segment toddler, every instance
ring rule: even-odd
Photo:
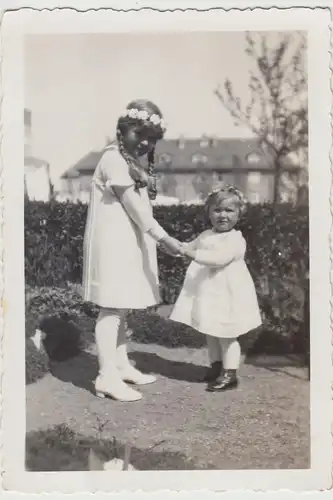
[[[241,352],[238,337],[261,325],[261,319],[254,284],[244,259],[246,250],[246,243],[240,231],[234,229],[245,210],[246,205],[242,192],[231,185],[224,185],[207,196],[206,207],[212,228],[205,231],[189,244],[184,244],[180,252],[193,260],[187,272],[182,290],[171,314],[172,320],[186,324],[206,335],[209,357],[211,366],[205,378],[208,383],[207,391],[223,391],[237,387],[238,383],[237,373],[240,363]]]

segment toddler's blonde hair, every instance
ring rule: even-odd
[[[208,212],[211,207],[219,203],[224,200],[235,196],[238,200],[240,213],[240,217],[246,212],[247,202],[244,195],[241,190],[234,186],[226,183],[222,183],[219,187],[215,188],[208,196],[205,203],[205,207]]]

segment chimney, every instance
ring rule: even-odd
[[[218,141],[217,137],[213,136],[214,137],[211,137],[210,141],[210,145],[212,148],[216,148],[218,145]]]
[[[209,138],[205,135],[203,135],[200,141],[200,146],[201,148],[205,148],[209,147],[211,142]]]
[[[184,149],[185,147],[185,140],[184,136],[180,136],[178,140],[178,148],[180,149]]]

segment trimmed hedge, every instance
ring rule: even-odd
[[[287,336],[292,343],[301,350],[304,343],[304,299],[307,281],[309,253],[308,208],[303,206],[296,207],[286,204],[282,204],[275,207],[267,204],[250,206],[239,226],[247,242],[247,262],[254,280],[266,329],[274,331],[276,335]],[[34,287],[54,287],[67,288],[69,283],[80,283],[82,270],[82,246],[87,206],[82,204],[59,203],[54,201],[46,204],[39,202],[27,202],[25,206],[25,268],[27,285]],[[183,206],[154,207],[156,218],[170,235],[182,241],[189,241],[209,226],[207,218],[201,206]],[[188,263],[181,259],[159,252],[159,264],[162,296],[165,303],[173,303],[180,290]]]

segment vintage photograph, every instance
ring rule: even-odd
[[[131,488],[179,488],[185,476],[180,473],[194,471],[193,487],[292,489],[324,484],[328,473],[328,370],[330,361],[328,279],[328,124],[322,118],[328,83],[314,63],[322,59],[316,49],[325,40],[301,23],[267,21],[248,12],[249,22],[224,21],[220,28],[104,30],[102,20],[98,31],[78,24],[61,32],[54,19],[49,31],[40,22],[35,33],[27,21],[27,30],[19,44],[13,34],[7,60],[21,57],[22,94],[16,93],[23,143],[17,154],[24,156],[21,183],[12,201],[22,211],[21,242],[13,246],[15,227],[7,237],[13,241],[7,248],[22,248],[21,260],[12,266],[12,274],[21,272],[22,285],[10,294],[7,307],[17,298],[17,327],[14,316],[8,316],[12,331],[24,334],[24,406],[22,406],[22,484],[29,484],[29,491],[101,491],[130,484],[121,472],[161,473],[150,481],[135,473]],[[16,115],[7,119],[7,150]],[[15,91],[14,63],[7,66]],[[13,169],[6,185],[15,184]],[[14,479],[14,465],[11,465],[11,485]]]
[[[176,470],[309,468],[309,277],[307,45],[306,32],[234,32],[151,35],[124,34],[32,36],[25,39],[25,225],[27,417],[26,468],[33,471],[58,471],[100,469]]]

